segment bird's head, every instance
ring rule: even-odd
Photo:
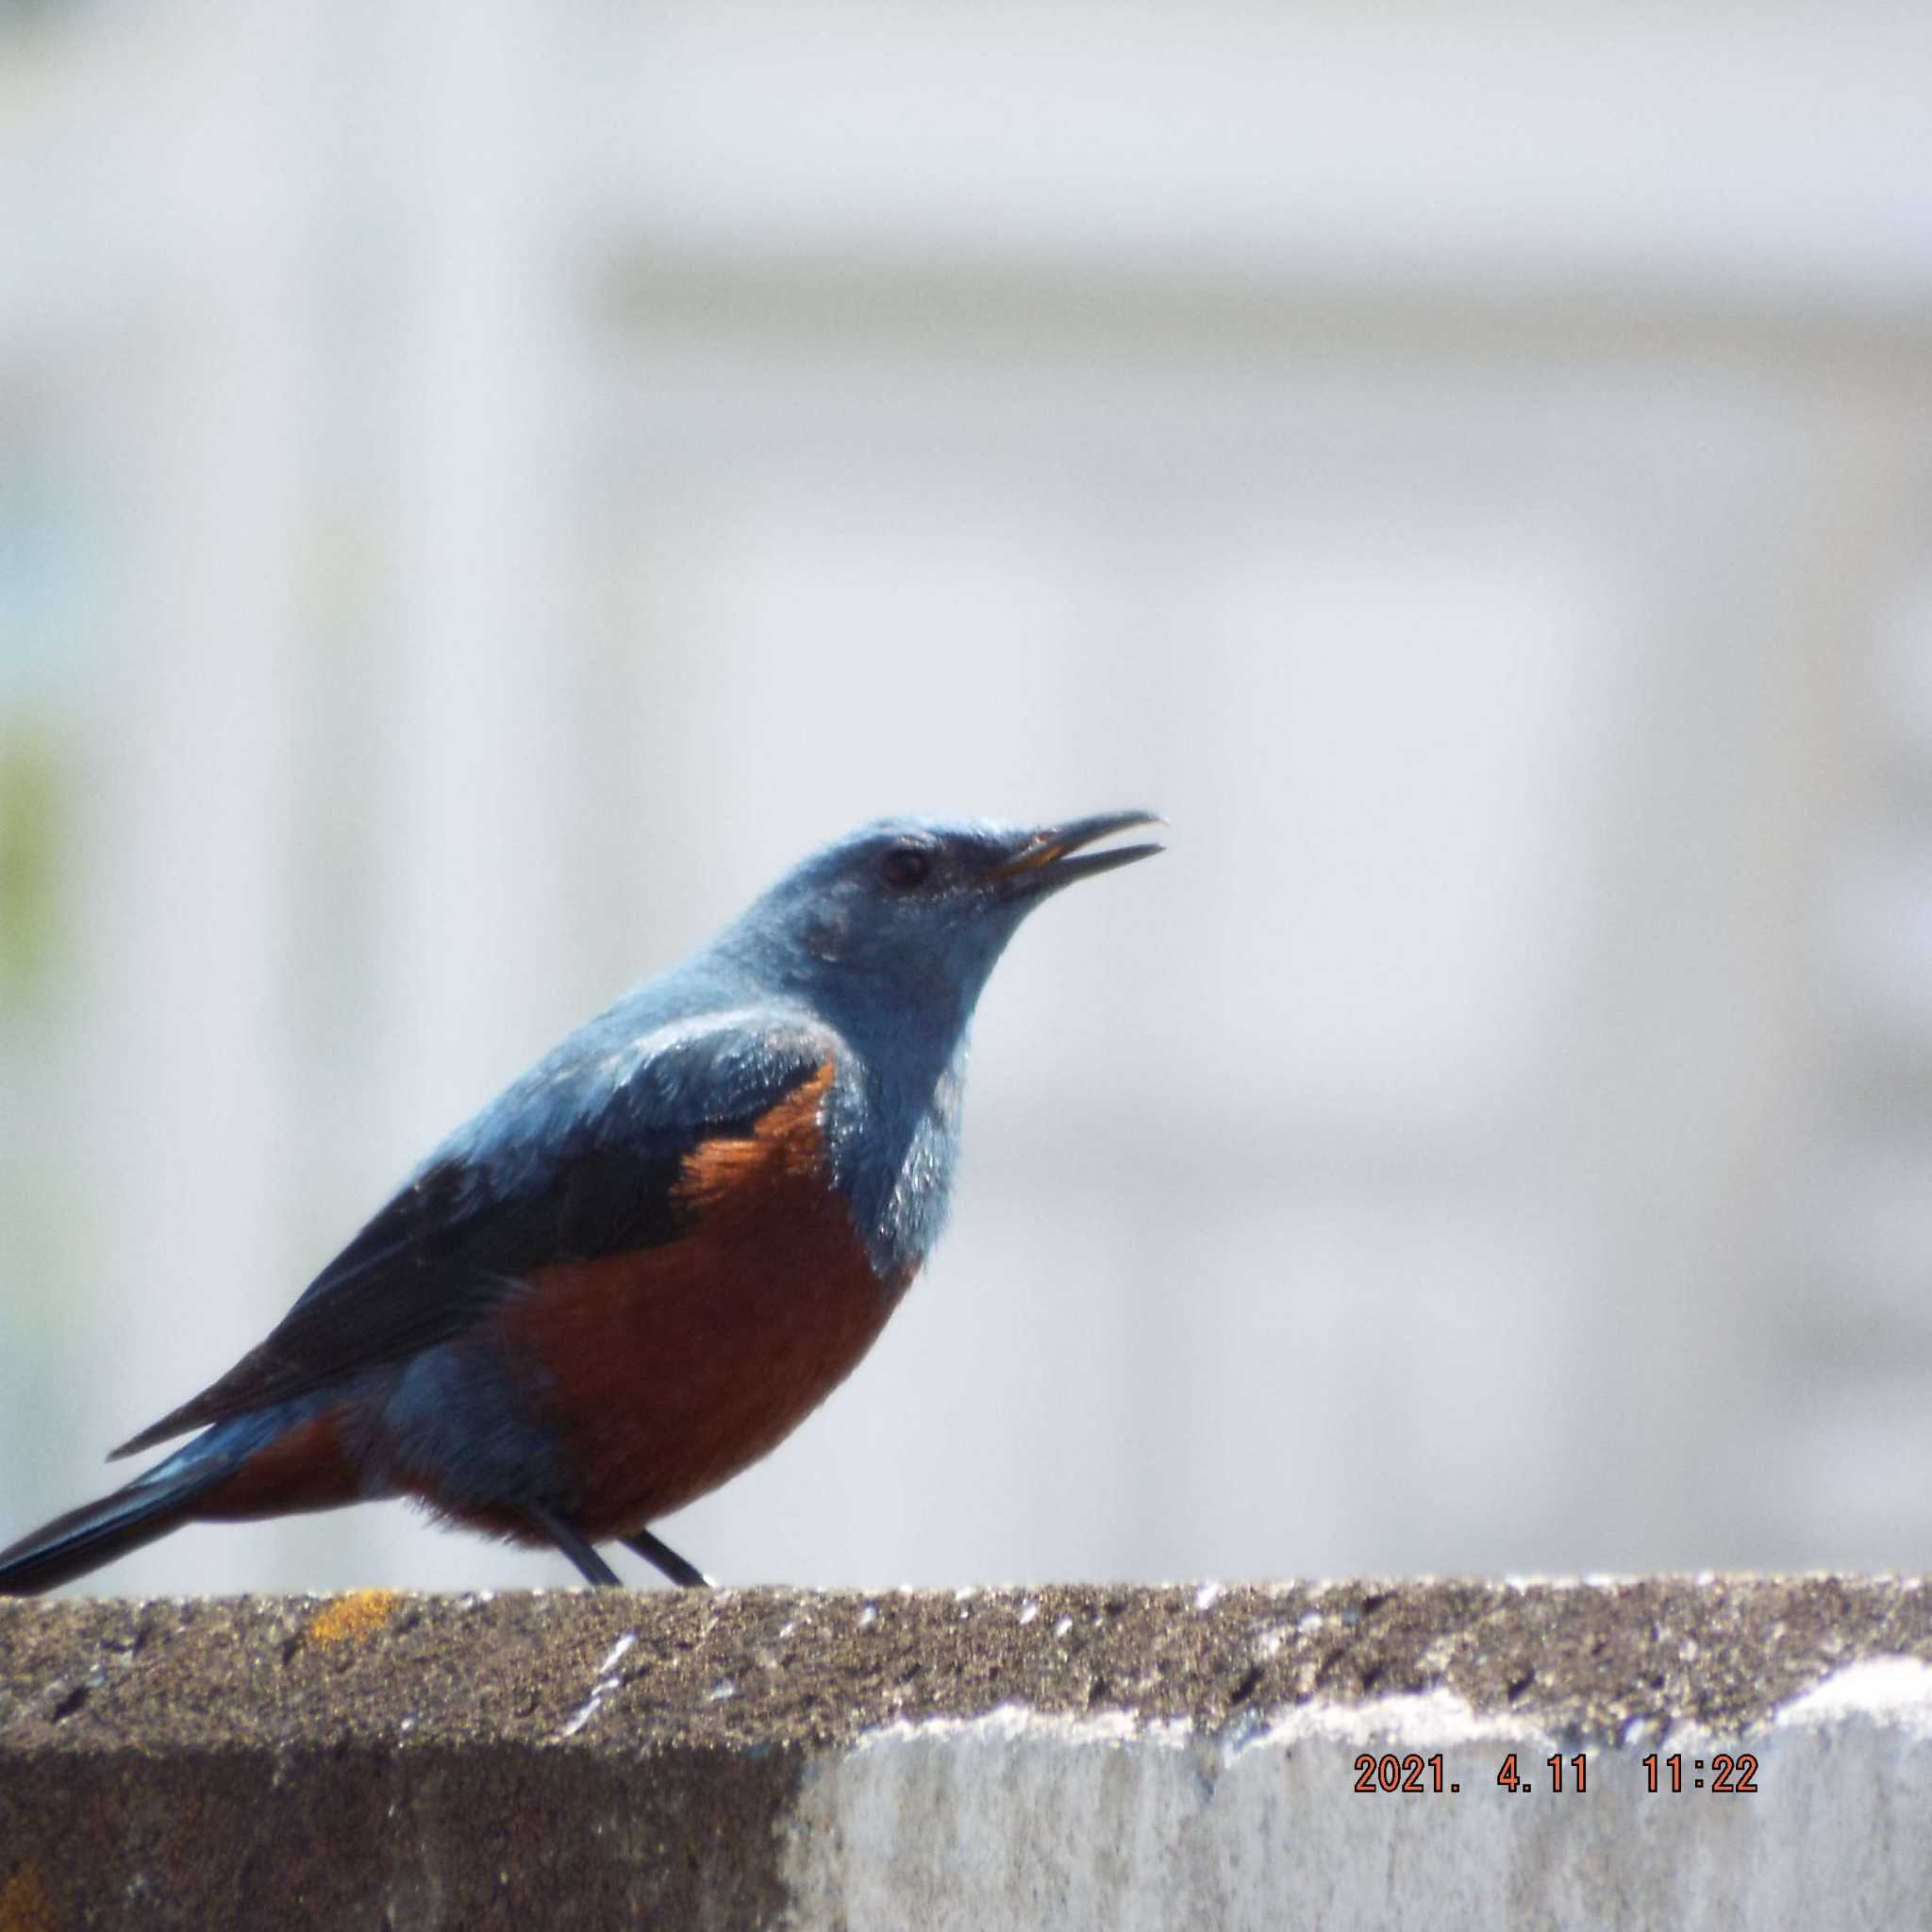
[[[858,1037],[911,1036],[938,1044],[958,1040],[997,957],[1027,913],[1064,886],[1150,856],[1162,847],[1147,842],[1089,849],[1122,830],[1158,822],[1151,812],[1133,810],[1098,814],[1042,826],[1014,827],[980,821],[880,819],[832,843],[800,863],[755,904],[727,937],[740,961]]]

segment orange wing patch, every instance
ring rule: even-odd
[[[703,1142],[686,1157],[675,1194],[679,1204],[704,1217],[722,1210],[728,1215],[741,1197],[804,1182],[828,1188],[830,1175],[823,1134],[823,1108],[837,1069],[829,1058],[816,1074],[757,1121],[748,1139],[719,1139]]]
[[[747,1138],[708,1141],[687,1156],[675,1191],[691,1223],[690,1232],[669,1244],[531,1271],[531,1294],[499,1316],[506,1348],[533,1357],[548,1378],[547,1418],[582,1491],[577,1526],[592,1539],[632,1531],[702,1495],[774,1447],[845,1377],[874,1341],[892,1305],[830,1179],[823,1109],[836,1069],[830,1062],[759,1119]]]

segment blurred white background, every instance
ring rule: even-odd
[[[1173,820],[1169,856],[1060,900],[1021,936],[982,1005],[952,1235],[858,1376],[773,1459],[663,1529],[726,1580],[859,1583],[1932,1563],[1932,11],[1903,6],[935,4],[13,0],[0,37],[0,1541],[108,1485],[100,1454],[227,1367],[441,1133],[591,1008],[694,945],[802,850],[881,810],[1034,817],[1150,803]],[[101,1591],[568,1582],[566,1565],[430,1530],[401,1507],[177,1536],[88,1581]]]

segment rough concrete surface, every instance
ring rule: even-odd
[[[443,1928],[491,1925],[881,1927],[1932,1924],[1932,1593],[1916,1579],[1665,1579],[1586,1585],[1454,1582],[816,1594],[784,1591],[150,1601],[0,1601],[0,1932],[93,1926]],[[1496,1782],[1512,1752],[1520,1789]]]

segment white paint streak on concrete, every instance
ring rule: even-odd
[[[613,1644],[599,1667],[598,1674],[599,1678],[608,1675],[638,1641],[638,1634],[635,1630],[625,1632]]]
[[[1907,1656],[1862,1659],[1840,1669],[1778,1712],[1777,1724],[1825,1724],[1859,1716],[1917,1730],[1932,1739],[1932,1667]]]
[[[617,1640],[598,1668],[597,1678],[588,1698],[563,1727],[560,1735],[564,1738],[575,1736],[589,1724],[604,1701],[618,1686],[621,1680],[617,1674],[617,1666],[638,1641],[637,1631],[627,1631]]]
[[[1358,1924],[1443,1932],[1526,1924],[1555,1928],[1924,1924],[1932,1886],[1932,1669],[1907,1658],[1879,1658],[1850,1665],[1740,1738],[1680,1726],[1617,1747],[1591,1747],[1525,1721],[1476,1713],[1446,1690],[1358,1706],[1315,1703],[1208,1735],[1184,1723],[1050,1716],[1010,1706],[979,1719],[895,1724],[815,1764],[804,1782],[784,1856],[798,1927],[875,1932],[997,1926],[1158,1932],[1174,1925],[1274,1931]],[[1357,1758],[1441,1754],[1455,1793],[1357,1792]],[[1720,1753],[1756,1757],[1756,1793],[1713,1794],[1710,1759]],[[1650,1750],[1683,1757],[1684,1790],[1650,1794],[1641,1757]],[[1510,1751],[1530,1790],[1510,1793],[1494,1781]],[[1551,1790],[1550,1756],[1564,1758],[1566,1790]],[[1587,1758],[1586,1790],[1573,1789],[1578,1749]]]

